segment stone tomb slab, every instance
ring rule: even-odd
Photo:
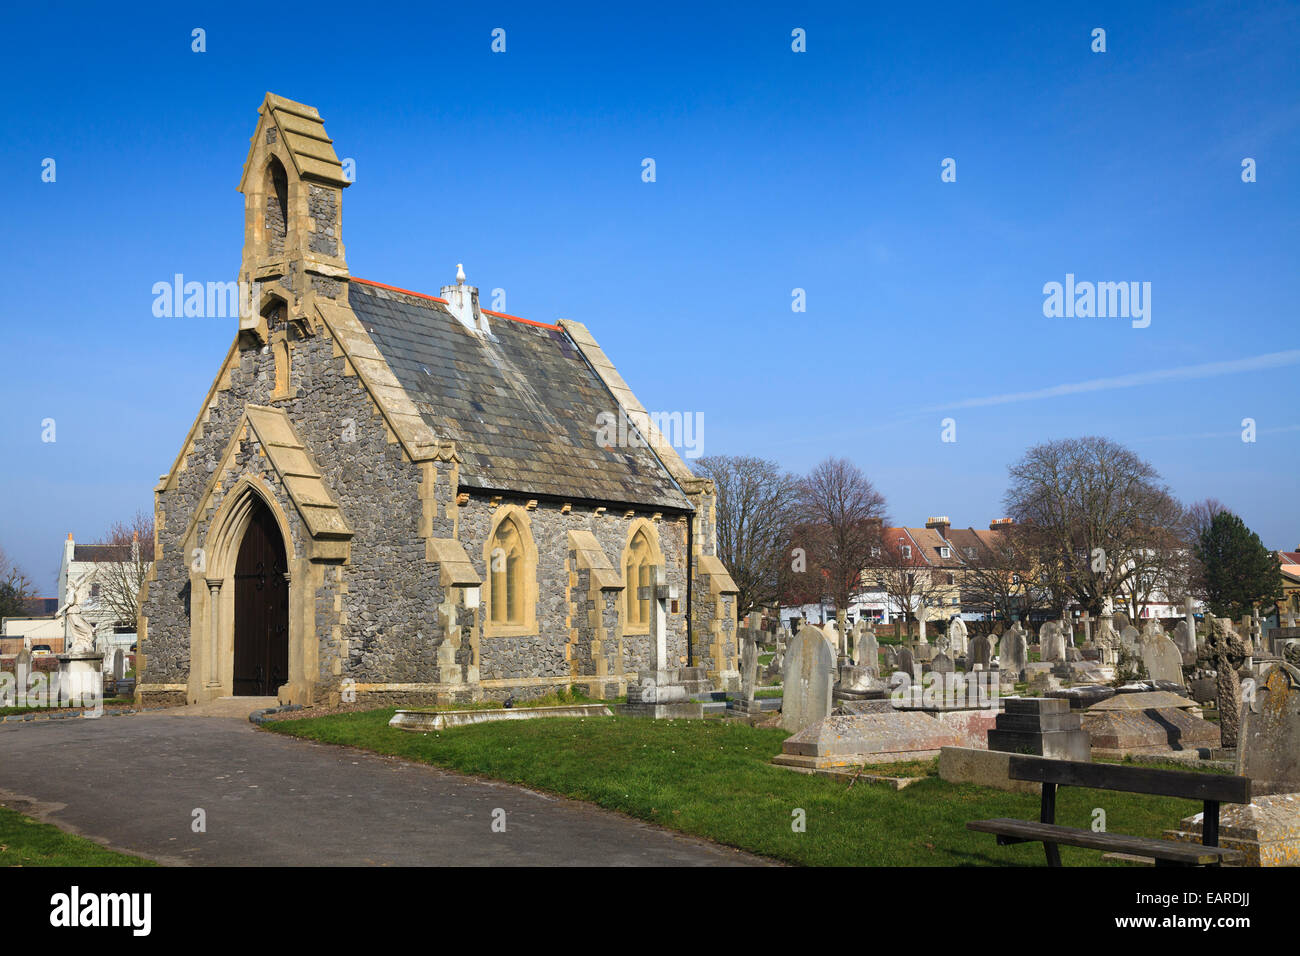
[[[1101,711],[1139,711],[1157,708],[1193,708],[1198,706],[1194,701],[1167,691],[1148,691],[1132,693],[1121,693],[1086,707],[1090,712]]]
[[[1195,716],[1182,707],[1149,708],[1144,710],[1104,710],[1094,707],[1082,711],[1082,727],[1090,734],[1094,757],[1102,755],[1119,756],[1129,753],[1155,753],[1191,750],[1212,750],[1220,746],[1219,726]]]
[[[1116,696],[1115,688],[1103,685],[1085,685],[1053,690],[1048,692],[1046,696],[1054,698],[1060,698],[1068,700],[1072,708],[1078,709],[1092,706]]]
[[[914,710],[827,717],[789,738],[783,743],[783,752],[774,759],[773,764],[798,769],[817,769],[932,758],[945,746],[983,748],[988,730],[994,726],[995,714],[991,709],[936,712]]]
[[[569,705],[449,711],[440,712],[398,709],[389,722],[389,726],[413,732],[427,732],[474,724],[512,720],[538,719],[548,717],[585,717],[612,716],[613,712],[603,704],[588,705]]]

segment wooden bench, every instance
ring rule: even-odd
[[[1041,783],[1041,810],[1039,822],[1005,818],[967,822],[968,830],[996,834],[998,846],[1042,841],[1049,866],[1060,866],[1059,844],[1153,858],[1157,866],[1216,866],[1224,862],[1239,862],[1245,855],[1240,851],[1218,847],[1220,803],[1250,803],[1252,782],[1246,777],[1050,759],[1039,757],[1014,755],[1009,758],[1009,779]],[[1061,826],[1055,823],[1056,787],[1077,786],[1095,789],[1195,799],[1204,801],[1202,845],[1146,838]]]

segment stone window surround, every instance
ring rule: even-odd
[[[488,608],[490,619],[498,625],[523,625],[523,597],[525,565],[522,544],[522,537],[512,517],[508,516],[496,524],[486,576],[494,579],[494,588],[499,587],[504,590],[504,594],[492,594]],[[511,607],[511,598],[516,599]]]
[[[482,602],[484,609],[483,638],[539,636],[540,632],[537,617],[537,606],[539,597],[538,574],[538,552],[532,535],[530,517],[526,509],[515,504],[499,504],[494,510],[492,522],[483,544],[484,574]],[[523,590],[522,599],[523,621],[516,623],[501,623],[492,621],[492,551],[500,526],[509,519],[519,535],[522,551],[520,574]]]
[[[628,580],[627,572],[632,553],[633,545],[638,535],[643,535],[647,545],[650,568],[666,566],[660,545],[657,530],[652,520],[645,518],[637,518],[629,524],[627,538],[619,563],[619,572],[623,582],[625,599],[619,602],[619,614],[622,625],[622,634],[629,636],[648,636],[650,632],[649,612],[644,621],[632,622],[628,613],[628,601],[636,599],[638,586],[636,582]],[[655,577],[652,571],[650,578],[652,585]],[[648,610],[653,614],[653,602]]]

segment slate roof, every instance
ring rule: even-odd
[[[123,561],[123,549],[118,546],[107,544],[74,544],[72,561],[77,562],[108,563],[119,562]]]
[[[597,440],[599,412],[619,413],[617,401],[562,328],[487,312],[493,335],[485,339],[464,327],[438,299],[354,279],[349,284],[349,304],[402,387],[439,440],[454,441],[460,460],[460,486],[468,490],[494,491],[690,511],[692,505],[653,452],[648,447],[600,447]]]

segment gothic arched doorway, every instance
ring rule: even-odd
[[[234,575],[234,643],[233,692],[235,696],[274,696],[288,680],[288,641],[289,631],[287,563],[283,538],[276,520],[267,507],[259,501],[255,507],[239,548]]]

